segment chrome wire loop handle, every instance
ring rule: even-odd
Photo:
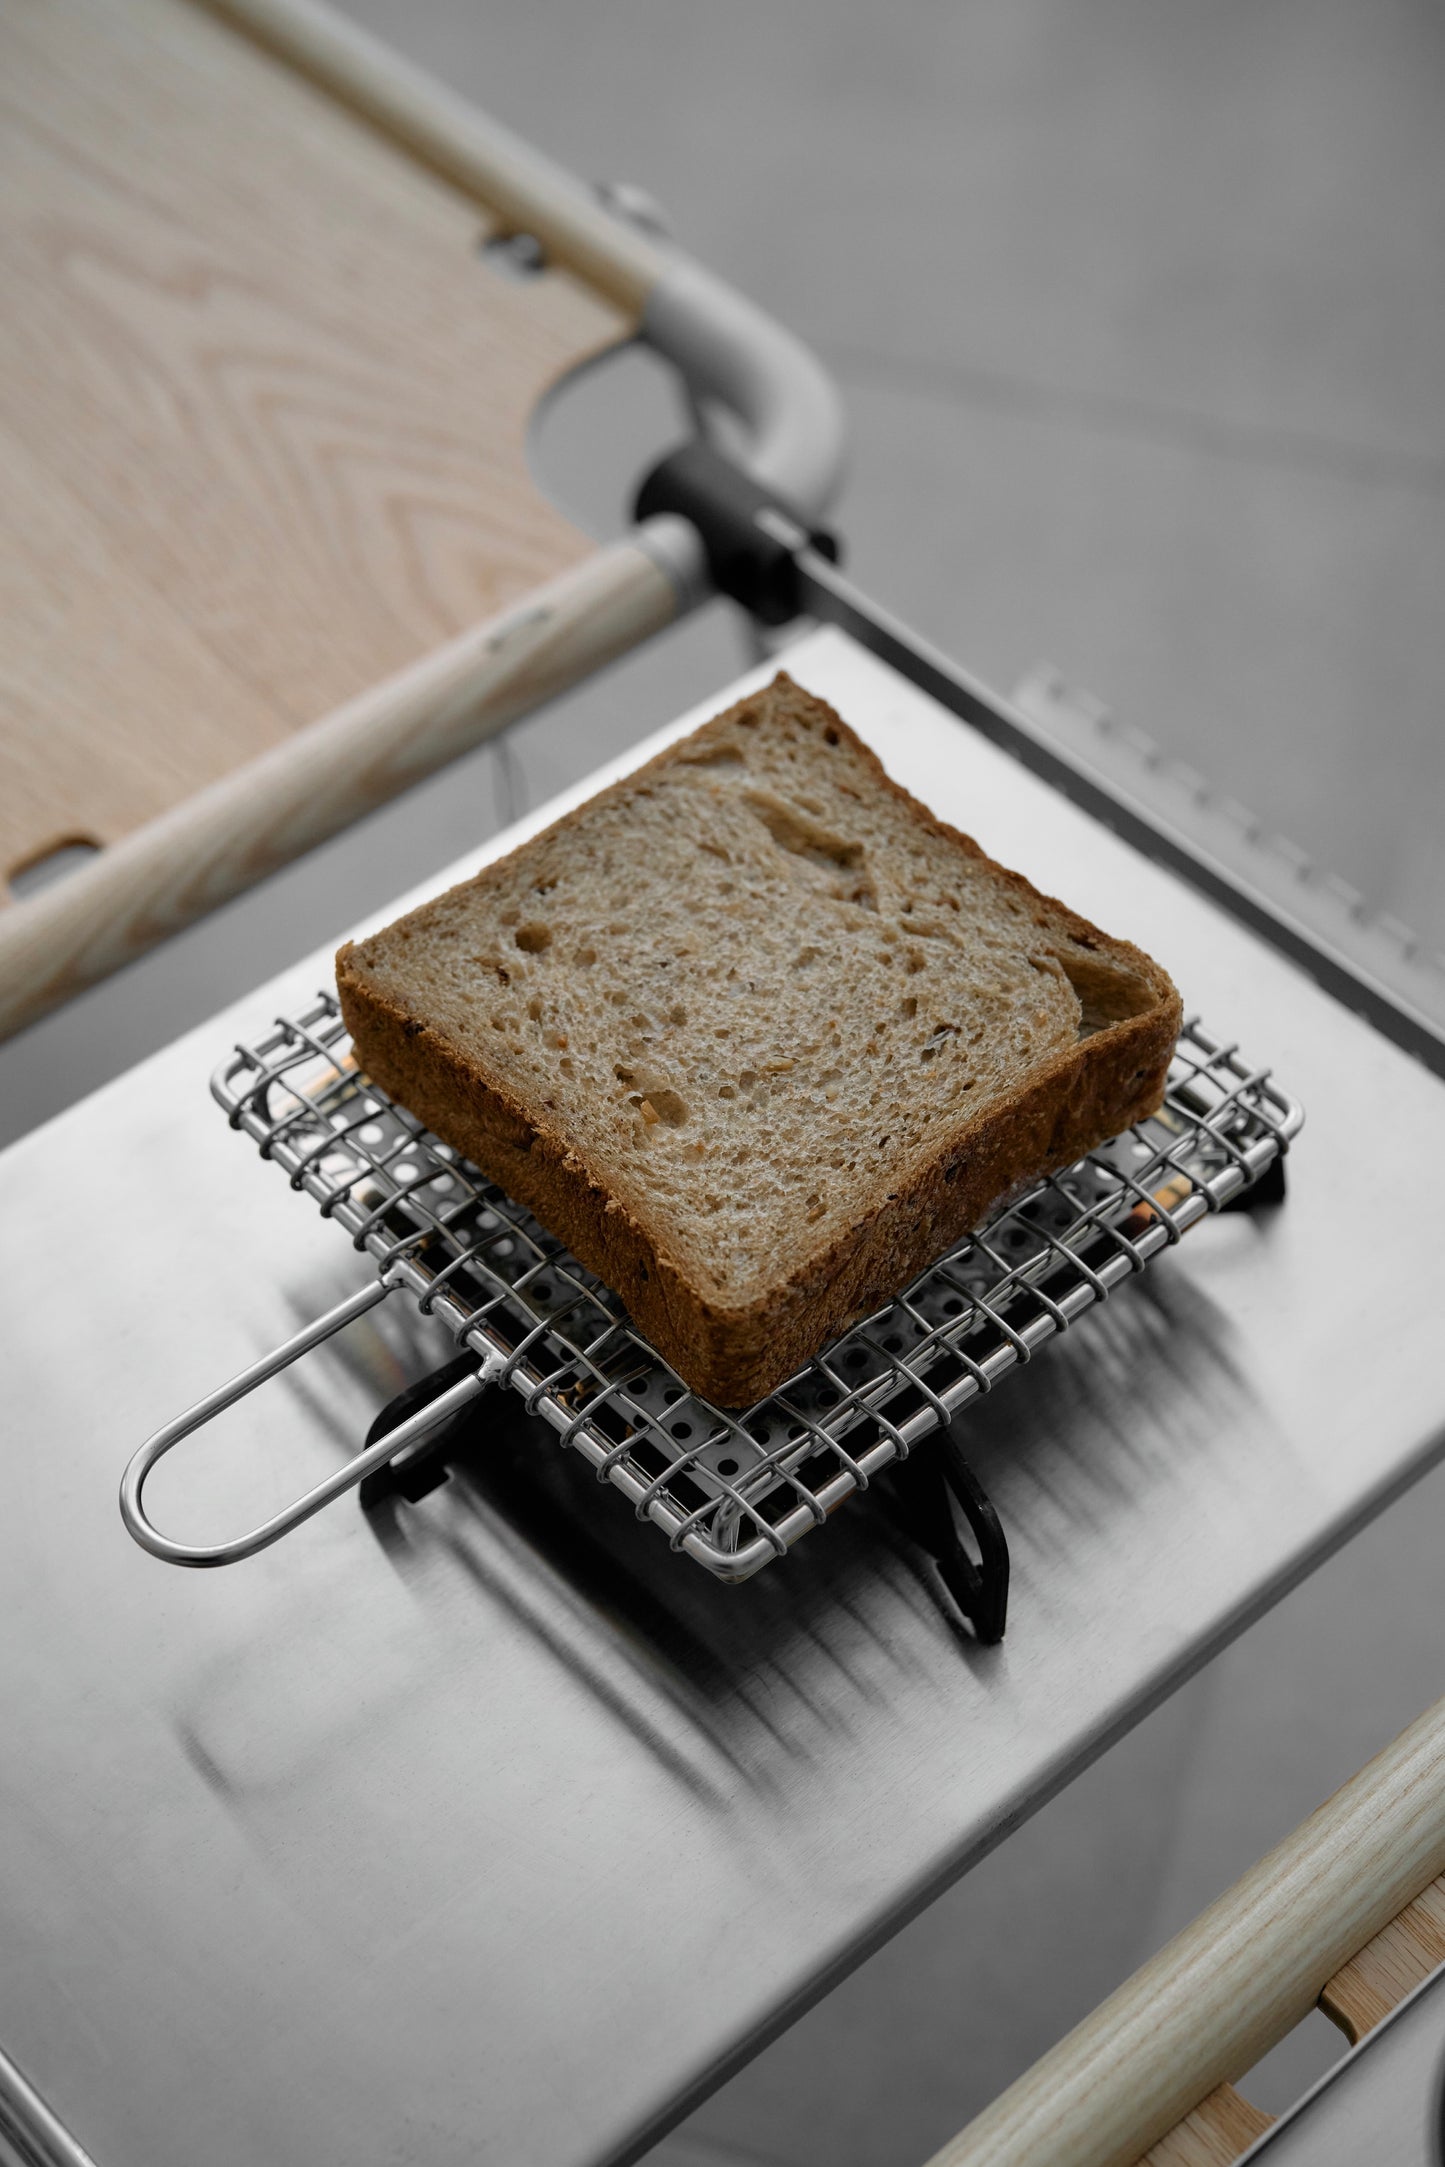
[[[150,1521],[143,1508],[143,1488],[152,1469],[175,1445],[395,1292],[395,1283],[382,1278],[351,1295],[156,1432],[135,1454],[125,1470],[120,1489],[120,1516],[133,1539],[153,1555],[170,1564],[200,1568],[233,1564],[264,1549],[360,1482],[376,1467],[393,1459],[480,1394],[503,1363],[500,1355],[479,1360],[479,1367],[304,1494],[299,1500],[240,1537],[213,1545],[188,1545],[164,1535]]]

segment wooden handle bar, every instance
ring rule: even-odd
[[[644,236],[608,212],[566,171],[337,12],[312,0],[201,0],[208,6],[407,148],[415,157],[496,212],[512,229],[535,234],[551,256],[629,312],[639,313],[662,274],[665,260]]]
[[[666,625],[679,606],[672,583],[641,548],[621,542],[608,546],[494,618],[453,639],[104,851],[90,865],[0,913],[0,1038],[14,1032],[266,876]]]
[[[1127,2167],[1218,2085],[1239,2076],[1309,2011],[1329,1978],[1445,1867],[1445,1702],[1441,1700],[1303,1823],[936,2155],[929,2167]]]

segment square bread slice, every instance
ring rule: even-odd
[[[691,1389],[726,1407],[747,1406],[776,1387],[852,1321],[885,1303],[1019,1185],[1065,1165],[1159,1106],[1181,1014],[1176,988],[1158,964],[1039,893],[909,796],[830,708],[782,675],[512,853],[336,958],[341,1007],[363,1065],[379,1085],[528,1208],[625,1301],[635,1322]]]

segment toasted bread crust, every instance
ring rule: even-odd
[[[527,1208],[624,1300],[636,1324],[691,1388],[722,1406],[743,1407],[768,1394],[852,1322],[889,1300],[1021,1183],[1057,1170],[1159,1107],[1181,1016],[1179,996],[1162,968],[1131,944],[1111,938],[1007,868],[996,866],[972,839],[947,826],[889,777],[879,760],[829,709],[782,680],[855,746],[881,787],[907,806],[913,817],[989,868],[1026,900],[1036,921],[1135,974],[1156,996],[1151,1008],[1104,1026],[1039,1063],[1013,1093],[954,1125],[922,1168],[779,1282],[735,1306],[717,1299],[613,1192],[604,1170],[428,1024],[371,981],[353,943],[337,954],[337,981],[344,1020],[372,1079]],[[625,793],[678,755],[674,745],[604,795]],[[745,700],[684,742],[693,748],[755,704]],[[554,836],[579,820],[581,808],[557,822]]]

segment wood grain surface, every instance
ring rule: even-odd
[[[240,34],[183,0],[12,0],[0,15],[0,446],[8,481],[0,500],[0,880],[70,837],[111,843],[584,557],[591,545],[542,499],[525,469],[527,419],[549,383],[632,328],[627,314],[559,268],[517,284],[478,255],[488,215]]]
[[[602,547],[498,617],[471,628],[166,812],[62,880],[0,915],[0,1038],[13,1032],[318,843],[673,620],[676,592],[651,557],[629,542]]]
[[[568,266],[593,291],[610,298],[631,317],[639,314],[664,269],[664,257],[642,232],[612,215],[591,191],[513,132],[360,27],[329,0],[196,0],[236,25],[402,146],[419,161],[495,211],[511,229],[541,238],[550,259]]]
[[[1435,1879],[1329,1981],[1321,1995],[1319,2006],[1355,2044],[1445,1961],[1445,1878]]]
[[[1272,2125],[1274,2118],[1252,2104],[1227,2083],[1218,2087],[1145,2153],[1138,2167],[1230,2167],[1243,2151]]]
[[[1445,1876],[1437,1877],[1327,1982],[1317,2004],[1355,2045],[1445,1961]],[[1215,2090],[1148,2150],[1138,2167],[1230,2167],[1274,2121],[1226,2083]]]
[[[1327,1982],[1445,1868],[1445,1705],[1444,1699],[1414,1723],[935,2155],[932,2167],[1128,2167],[1218,2088],[1240,2075],[1309,2011]]]

